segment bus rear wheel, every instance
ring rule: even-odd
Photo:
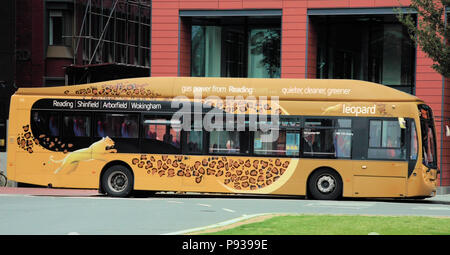
[[[121,165],[114,165],[105,170],[104,174],[102,175],[101,182],[102,188],[108,196],[117,197],[126,197],[130,194],[133,189],[134,178],[132,173],[130,169],[125,166]]]
[[[326,200],[333,200],[337,199],[342,195],[342,191],[343,187],[341,178],[339,174],[335,171],[331,169],[325,169],[320,169],[314,172],[309,179],[308,183],[308,187],[309,193],[313,199]]]

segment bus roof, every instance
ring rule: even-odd
[[[242,96],[244,100],[250,96],[258,97],[263,96],[278,96],[280,100],[331,101],[390,101],[394,102],[409,101],[423,102],[419,98],[401,91],[382,85],[370,82],[355,80],[333,79],[283,79],[245,78],[214,78],[192,77],[146,77],[107,81],[88,84],[67,86],[34,88],[19,88],[16,95],[64,96],[79,96],[85,98],[99,98],[103,97],[112,98],[170,98],[181,96],[192,98],[197,95],[202,97],[215,96],[222,98],[229,96]]]

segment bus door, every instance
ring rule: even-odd
[[[354,146],[354,155],[353,168],[354,177],[353,188],[353,195],[359,197],[402,197],[406,195],[406,179],[408,171],[407,150],[409,142],[407,138],[407,124],[404,118],[371,118],[369,119],[362,119],[355,121],[356,129],[354,142],[359,143]]]

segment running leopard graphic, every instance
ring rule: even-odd
[[[54,160],[52,155],[48,160],[56,164],[61,163],[61,166],[57,168],[54,172],[55,174],[64,169],[68,169],[67,173],[71,173],[78,167],[79,163],[83,161],[94,160],[99,160],[106,161],[102,157],[107,153],[115,153],[118,151],[112,147],[114,147],[114,141],[108,137],[105,137],[100,140],[92,144],[90,147],[82,149],[77,150],[70,153],[64,158],[60,160]]]

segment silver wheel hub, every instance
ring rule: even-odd
[[[317,182],[317,187],[320,192],[324,193],[328,193],[332,192],[335,188],[336,186],[336,182],[334,178],[332,176],[328,175],[324,175],[319,178]]]
[[[108,180],[108,185],[110,189],[116,192],[120,192],[124,190],[125,190],[128,185],[128,179],[126,175],[122,172],[120,171],[116,171],[109,175]]]

